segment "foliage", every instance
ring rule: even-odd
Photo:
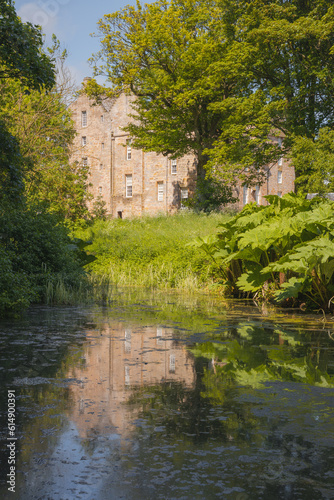
[[[143,217],[139,219],[128,219],[98,220],[91,226],[83,230],[76,231],[76,235],[85,240],[92,240],[90,251],[98,258],[89,267],[95,275],[99,276],[105,280],[122,285],[136,285],[147,287],[170,288],[184,289],[188,291],[201,288],[211,282],[210,275],[212,267],[202,253],[194,249],[186,247],[185,243],[199,235],[214,231],[219,221],[225,220],[227,216],[220,214],[205,215],[188,212],[169,216]]]
[[[42,51],[43,40],[40,28],[29,23],[23,23],[17,15],[12,0],[0,0],[0,64],[1,62],[0,75],[0,79],[14,78],[18,79],[23,83],[33,88],[38,89],[44,86],[50,88],[54,85],[55,81],[53,60]]]
[[[99,23],[102,45],[101,51],[92,58],[96,72],[106,74],[112,86],[111,93],[115,95],[122,91],[132,93],[137,98],[133,104],[135,121],[126,128],[134,139],[134,146],[155,151],[175,158],[191,151],[197,158],[199,179],[206,174],[227,185],[232,185],[239,179],[245,184],[260,184],[265,180],[262,167],[273,164],[303,138],[314,139],[324,126],[333,127],[334,65],[334,9],[330,0],[302,2],[298,0],[240,0],[202,0],[195,2],[188,0],[159,0],[151,4],[129,6],[118,12],[106,15]],[[297,170],[297,175],[306,176],[315,169],[308,161],[308,166]],[[267,140],[276,136],[285,137],[282,151],[276,141]],[[90,94],[96,97],[101,91],[93,81]],[[200,193],[195,202],[200,204],[207,199],[208,193]],[[327,155],[321,166],[322,171],[328,167]]]
[[[71,144],[75,134],[74,126],[62,95],[54,88],[50,91],[29,89],[17,81],[8,79],[0,84],[1,99],[1,116],[9,132],[15,137],[19,144],[22,157],[22,164],[25,183],[25,194],[28,204],[32,205],[41,204],[53,213],[57,213],[65,219],[72,221],[79,218],[88,218],[88,210],[86,204],[89,195],[87,191],[88,181],[88,169],[69,162]]]
[[[105,73],[112,85],[112,94],[117,96],[119,92],[131,92],[136,98],[132,104],[134,121],[126,129],[134,139],[133,146],[176,158],[192,152],[196,157],[198,178],[202,181],[197,184],[198,194],[193,201],[197,207],[211,208],[210,190],[204,180],[206,171],[205,166],[214,143],[219,139],[222,131],[226,131],[228,141],[235,140],[235,127],[230,124],[231,115],[243,107],[237,103],[253,92],[248,85],[248,69],[245,65],[244,57],[236,57],[228,33],[231,26],[222,24],[222,17],[226,12],[219,3],[214,0],[195,2],[188,0],[160,0],[151,4],[128,6],[117,13],[106,15],[99,23],[99,30],[103,37],[101,51],[93,58],[96,73]],[[224,185],[234,184],[237,176],[242,175],[249,179],[252,172],[246,172],[244,165],[235,160],[230,169],[224,168]],[[262,145],[257,145],[257,156],[267,163],[273,152],[277,155],[277,147],[267,141],[268,127],[262,133],[265,137]],[[249,128],[249,117],[257,115],[255,100],[248,102],[247,125]],[[96,96],[99,90],[92,81],[89,95]],[[222,200],[226,203],[230,197],[223,196]]]
[[[1,119],[0,120],[0,202],[0,206],[6,206],[7,208],[11,205],[17,205],[21,200],[24,190],[23,173],[22,169],[23,161],[17,141],[9,132]]]
[[[70,142],[74,134],[73,125],[61,96],[56,92],[54,65],[51,58],[42,52],[42,36],[39,28],[20,21],[10,1],[0,1],[0,216],[0,316],[11,312],[16,315],[32,302],[45,300],[47,288],[61,281],[65,288],[78,288],[86,281],[82,266],[94,259],[85,259],[86,254],[80,241],[73,242],[59,218],[77,218],[85,214],[87,172],[79,173],[68,164]],[[58,216],[46,213],[45,207]]]
[[[304,137],[297,137],[294,142],[290,155],[291,160],[296,172],[296,186],[299,193],[316,193],[320,195],[334,191],[334,131],[326,127],[319,129],[319,133],[315,139]]]
[[[236,295],[242,292],[279,301],[287,300],[291,304],[290,298],[302,298],[325,310],[330,308],[330,299],[334,294],[334,260],[333,223],[334,204],[328,200],[316,198],[310,201],[289,193],[282,198],[275,196],[267,196],[270,205],[266,206],[246,205],[242,212],[230,220],[222,224],[220,231],[216,235],[198,239],[195,245],[205,251],[220,267],[220,274],[228,292]]]
[[[83,253],[84,242],[71,240],[66,229],[58,223],[54,216],[46,213],[37,213],[33,210],[24,210],[20,209],[0,214],[0,230],[1,238],[0,242],[1,276],[1,291],[0,309],[1,313],[12,310],[16,312],[20,310],[20,305],[29,305],[29,303],[43,300],[49,283],[55,283],[61,279],[67,287],[75,287],[85,280],[85,273],[81,265],[90,262],[92,258],[85,259],[85,253]]]

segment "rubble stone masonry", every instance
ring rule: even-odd
[[[95,105],[86,95],[80,95],[70,107],[77,132],[73,147],[72,160],[82,165],[88,164],[90,171],[90,189],[94,198],[91,204],[100,197],[105,201],[108,214],[114,217],[128,217],[160,213],[173,213],[182,207],[182,201],[194,193],[196,182],[196,164],[194,156],[188,155],[174,161],[162,155],[135,149],[131,145],[131,138],[123,129],[128,123],[133,97],[122,94],[119,98],[113,101],[109,99],[104,100],[101,105]],[[267,168],[267,181],[261,186],[249,188],[241,186],[237,189],[238,201],[236,207],[240,210],[246,203],[256,201],[260,204],[266,203],[264,196],[268,194],[276,194],[281,195],[294,190],[294,169],[282,158],[277,164]],[[271,138],[278,141],[278,138]]]

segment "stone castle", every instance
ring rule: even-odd
[[[91,190],[94,200],[101,199],[105,202],[108,215],[121,218],[162,213],[173,213],[182,208],[184,203],[194,192],[196,184],[196,162],[193,155],[187,155],[177,160],[173,160],[161,155],[132,148],[130,136],[122,130],[129,122],[130,118],[132,97],[123,94],[114,100],[106,99],[98,106],[82,93],[70,107],[77,134],[74,142],[71,160],[89,166]],[[236,193],[238,198],[235,208],[240,209],[248,202],[266,203],[264,196],[271,194],[283,195],[294,190],[294,169],[282,157],[274,166],[266,168],[267,180],[263,185],[250,188],[240,186]],[[281,138],[270,138],[279,142]]]

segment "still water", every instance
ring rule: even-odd
[[[2,445],[1,453],[0,498],[69,500],[150,499],[264,499],[290,499],[313,500],[334,498],[334,324],[296,312],[262,311],[248,302],[166,294],[146,295],[124,290],[116,294],[113,304],[107,307],[32,308],[22,319],[0,322],[1,432]],[[15,493],[9,492],[6,482],[9,466],[7,414],[8,390],[16,390]]]

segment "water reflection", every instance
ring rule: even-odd
[[[0,356],[2,369],[2,439],[6,440],[5,394],[8,386],[17,390],[18,450],[17,498],[22,499],[172,499],[297,499],[308,500],[333,498],[334,420],[334,355],[332,329],[326,330],[317,321],[296,315],[285,316],[268,310],[265,319],[255,308],[243,303],[195,299],[137,297],[121,295],[112,308],[35,310],[21,322],[0,325]],[[16,498],[7,494],[4,483],[6,459],[3,445],[0,498]]]
[[[193,387],[195,382],[195,375],[192,357],[184,345],[179,344],[171,338],[171,329],[160,327],[131,327],[116,323],[112,326],[102,324],[98,338],[94,332],[88,332],[88,338],[89,342],[84,351],[80,366],[69,371],[68,377],[81,382],[68,385],[73,403],[70,413],[70,419],[75,423],[81,438],[88,438],[94,435],[110,433],[110,429],[119,434],[122,440],[127,439],[133,430],[136,411],[127,404],[139,388],[148,387],[165,383],[177,382],[186,387]],[[152,394],[146,392],[144,397],[149,399]]]

